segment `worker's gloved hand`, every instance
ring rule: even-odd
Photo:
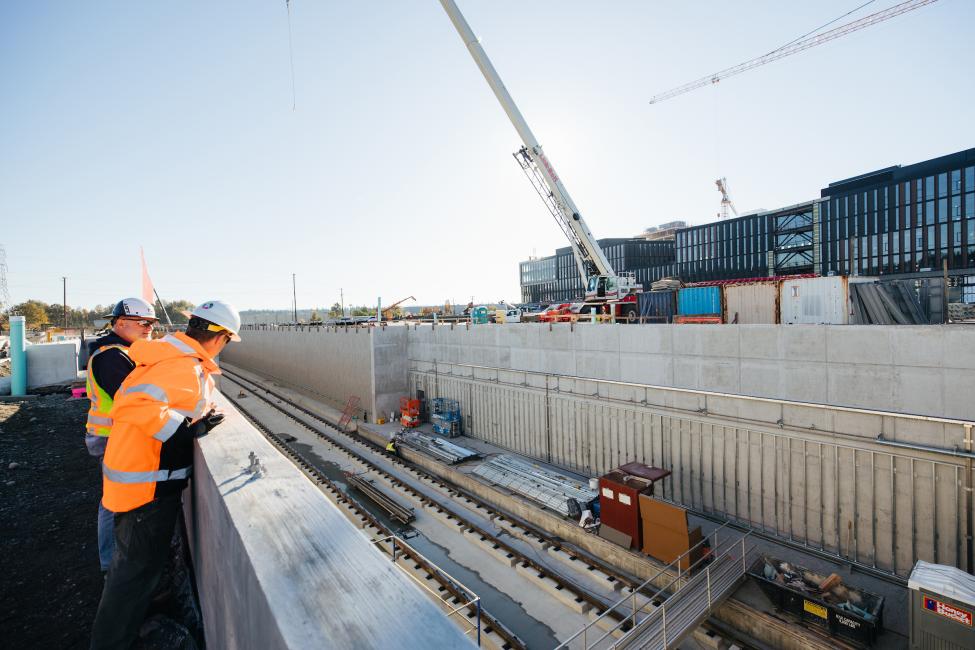
[[[225,418],[224,414],[218,413],[214,410],[211,410],[199,420],[191,426],[191,430],[194,437],[198,438],[207,435],[211,430],[222,422]]]

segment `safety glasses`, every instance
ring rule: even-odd
[[[123,320],[136,324],[144,328],[151,328],[155,326],[155,321],[150,320],[146,319],[137,319],[125,318],[121,320]]]

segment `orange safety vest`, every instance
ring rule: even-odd
[[[88,434],[99,436],[109,436],[112,423],[110,412],[113,405],[113,396],[108,394],[97,382],[93,372],[93,360],[101,353],[111,349],[118,349],[127,355],[128,347],[118,344],[102,346],[90,355],[87,366],[86,392],[90,401],[90,406],[87,417],[86,430]]]
[[[126,512],[153,501],[158,482],[189,478],[192,468],[191,461],[181,467],[162,467],[163,448],[187,417],[192,422],[197,421],[211,409],[215,389],[212,375],[219,374],[219,368],[196,341],[181,333],[175,333],[158,340],[136,340],[129,349],[129,355],[137,366],[124,380],[115,398],[111,413],[114,422],[103,462],[103,505],[112,512]],[[182,450],[190,453],[176,454],[187,460],[191,457],[191,450]],[[171,443],[188,444],[175,439]]]

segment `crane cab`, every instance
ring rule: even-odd
[[[635,275],[631,273],[625,273],[620,275],[596,275],[590,276],[586,291],[586,301],[595,301],[618,300],[640,289],[636,281]]]

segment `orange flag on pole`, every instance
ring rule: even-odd
[[[151,305],[155,303],[154,290],[153,285],[149,276],[143,250],[140,246],[140,251],[142,274],[142,298]]]

